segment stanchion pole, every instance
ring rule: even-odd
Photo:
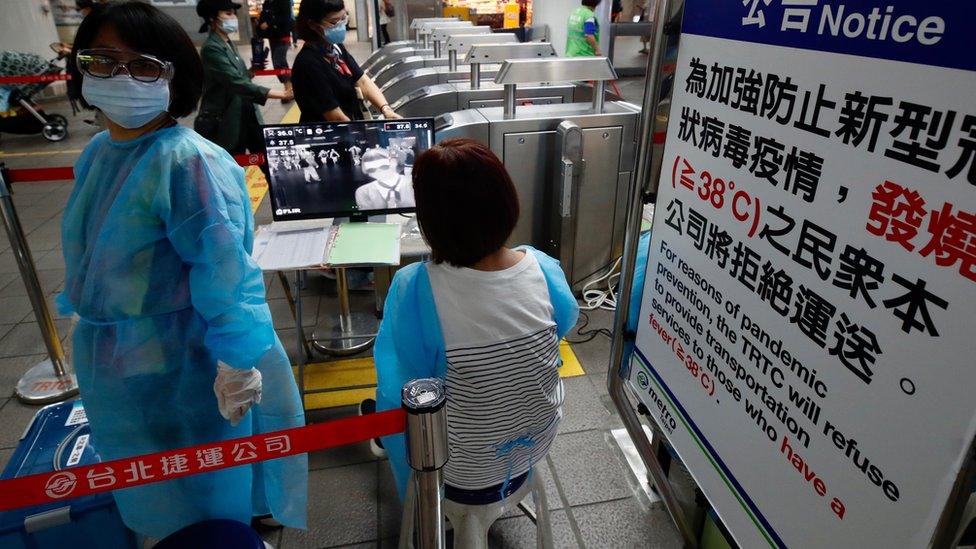
[[[0,213],[29,298],[48,353],[49,357],[31,368],[19,381],[16,388],[16,395],[21,401],[31,404],[41,404],[61,401],[78,394],[77,382],[66,359],[43,289],[40,284],[32,256],[21,224],[14,205],[5,169],[0,165]]]
[[[442,469],[448,459],[448,447],[446,397],[443,382],[438,379],[428,378],[410,381],[403,387],[401,397],[403,407],[407,413],[406,437],[408,462],[414,471],[413,478],[415,485],[416,500],[417,536],[419,549],[443,549],[445,545],[441,491],[443,482]]]

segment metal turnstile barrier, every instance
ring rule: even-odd
[[[431,67],[448,66],[450,62],[450,56],[444,54],[447,52],[446,43],[454,36],[482,37],[483,43],[511,43],[519,41],[513,34],[493,34],[490,27],[482,26],[480,27],[452,27],[435,29],[431,35],[434,47],[431,53],[425,50],[418,54],[396,59],[381,67],[376,68],[373,79],[376,84],[381,87],[397,76],[412,70]]]
[[[577,289],[604,270],[621,254],[628,188],[636,162],[636,145],[640,108],[622,101],[606,101],[602,90],[608,80],[614,80],[616,75],[607,58],[557,58],[553,59],[524,59],[505,61],[494,82],[504,87],[503,106],[459,111],[441,115],[437,120],[437,138],[470,137],[487,144],[503,161],[517,187],[523,214],[511,238],[511,244],[531,244],[562,260],[562,266],[572,286]],[[541,82],[596,82],[593,97],[589,103],[574,103],[518,106],[518,85]]]
[[[448,53],[456,58],[464,54],[464,61],[469,67],[469,81],[438,84],[417,88],[391,104],[398,113],[407,117],[432,117],[454,111],[503,105],[503,87],[492,82],[481,84],[481,64],[500,66],[506,60],[521,59],[555,58],[557,53],[550,43],[480,44],[468,44],[469,36],[451,36],[447,44]],[[586,95],[588,101],[589,87],[566,84],[532,84],[518,88],[517,101],[524,105],[566,103],[574,102],[577,96]],[[459,68],[455,65],[454,72],[459,72]]]
[[[470,28],[474,25],[469,21],[436,21],[421,23],[416,31],[420,38],[419,42],[402,46],[380,48],[360,66],[368,75],[373,76],[383,67],[402,58],[414,55],[433,55],[433,49],[431,35],[434,28],[449,27],[465,27]]]
[[[420,30],[422,24],[427,23],[443,23],[458,22],[458,18],[448,17],[416,18],[411,21],[410,28],[414,34],[414,40],[400,40],[388,43],[374,51],[365,59],[361,66],[365,70],[373,65],[383,56],[395,50],[408,47],[424,47]]]

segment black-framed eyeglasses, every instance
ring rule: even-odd
[[[90,77],[104,79],[114,77],[123,71],[132,78],[138,81],[149,83],[155,82],[160,79],[171,80],[174,74],[174,65],[168,61],[161,60],[153,56],[124,50],[105,48],[87,49],[79,51],[76,57],[76,66],[83,75]]]

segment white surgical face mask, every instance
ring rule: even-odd
[[[221,28],[224,32],[228,34],[232,34],[238,32],[239,28],[239,23],[236,17],[232,19],[220,19],[220,24]]]
[[[151,83],[138,81],[126,75],[117,75],[110,78],[83,77],[82,93],[86,102],[102,111],[103,114],[118,125],[128,129],[140,128],[153,120],[168,109],[170,100],[169,81],[163,78]]]

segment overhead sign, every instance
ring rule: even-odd
[[[893,0],[687,0],[636,347],[629,383],[647,406],[741,547],[924,547],[929,544],[976,431],[976,333],[972,319],[976,306],[976,17],[976,3]]]

